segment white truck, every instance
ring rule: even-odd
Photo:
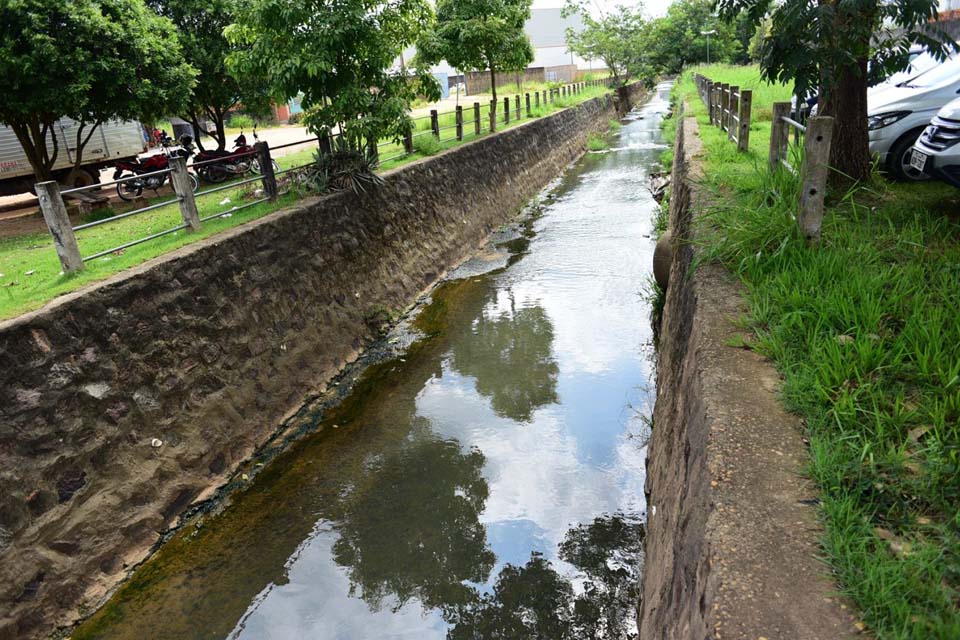
[[[100,171],[115,164],[119,160],[133,159],[147,149],[142,125],[135,121],[110,121],[103,124],[94,132],[84,149],[80,172],[73,171],[76,148],[76,122],[68,118],[62,118],[55,123],[54,130],[59,146],[59,151],[53,169],[54,176],[61,184],[69,186],[83,186],[100,182]],[[22,147],[11,128],[0,125],[0,195],[13,195],[31,191],[35,180],[32,169]],[[48,146],[52,152],[52,142],[48,142]]]

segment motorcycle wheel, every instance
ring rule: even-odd
[[[143,191],[143,184],[142,180],[134,180],[132,181],[121,182],[116,185],[117,194],[123,201],[131,201],[141,196]]]
[[[258,175],[262,174],[260,167],[258,159],[254,159],[250,166],[250,170],[253,174]],[[273,167],[274,173],[280,172],[280,167],[276,160],[271,159],[271,163]]]
[[[225,182],[230,176],[229,172],[221,166],[216,164],[212,165],[207,165],[197,170],[201,179],[211,184],[219,184]]]

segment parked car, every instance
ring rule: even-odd
[[[868,92],[868,124],[871,153],[878,158],[883,168],[896,179],[907,180],[924,180],[930,177],[910,164],[914,144],[937,112],[960,94],[960,57],[954,57],[912,78],[893,86],[879,85]]]
[[[913,169],[926,175],[940,179],[960,188],[960,140],[960,98],[952,101],[940,109],[919,137],[912,150],[910,162]]]
[[[907,67],[903,70],[894,73],[870,88],[876,95],[880,90],[894,86],[908,81],[931,69],[941,63],[929,53],[920,45],[912,45],[909,51]],[[816,107],[819,96],[814,90],[806,96],[802,102],[800,112],[797,111],[797,96],[791,97],[791,102],[794,119],[802,121],[809,115],[816,115]]]
[[[61,118],[55,123],[54,130],[59,148],[57,160],[52,168],[55,179],[67,186],[84,186],[100,182],[100,171],[122,160],[135,160],[137,155],[146,151],[143,127],[138,121],[110,121],[103,123],[93,135],[84,149],[82,166],[78,172],[73,170],[76,147],[76,122],[68,118]],[[0,195],[14,195],[32,190],[35,179],[26,155],[13,130],[5,126],[0,126]]]

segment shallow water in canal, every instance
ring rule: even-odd
[[[587,154],[544,194],[505,268],[446,282],[433,292],[414,325],[424,335],[403,356],[371,367],[341,406],[326,415],[317,430],[266,466],[223,512],[175,536],[74,637],[185,639],[522,638],[633,638],[642,562],[644,451],[654,396],[652,335],[645,292],[652,261],[654,204],[646,184],[664,148],[658,126],[667,109],[667,85],[661,85],[648,102],[626,117],[608,152]]]

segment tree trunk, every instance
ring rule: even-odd
[[[832,167],[830,184],[843,185],[869,179],[871,169],[867,112],[867,59],[861,59],[838,68],[834,73],[824,72],[825,77],[821,78],[821,98],[818,108],[818,115],[834,117],[834,131],[831,143],[830,163]]]
[[[226,146],[225,119],[225,112],[219,108],[214,108],[215,137],[218,145],[218,150],[224,150]]]
[[[53,180],[51,168],[56,159],[50,160],[45,152],[46,140],[40,140],[39,145],[30,134],[32,130],[27,123],[11,123],[11,127],[23,149],[30,165],[33,170],[36,181],[41,182]],[[53,127],[48,128],[55,134]]]
[[[102,122],[98,120],[93,125],[85,137],[81,136],[83,131],[87,124],[81,121],[78,124],[76,139],[77,143],[76,149],[76,153],[74,161],[74,171],[79,171],[82,165],[83,155],[86,146],[89,142],[97,128],[101,126]]]
[[[494,65],[490,64],[490,72],[491,84],[492,98],[495,104],[497,100],[495,71],[493,66]]]
[[[194,142],[200,152],[206,151],[202,141],[202,133],[199,122],[199,118],[195,113],[191,113],[190,120],[194,135]]]

